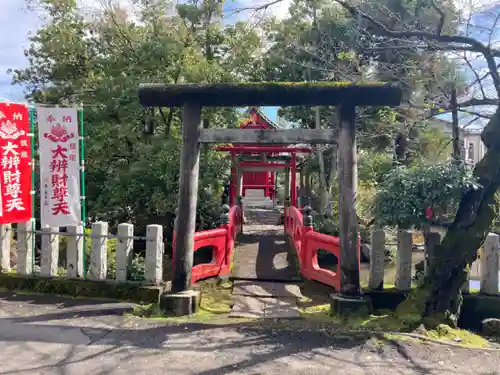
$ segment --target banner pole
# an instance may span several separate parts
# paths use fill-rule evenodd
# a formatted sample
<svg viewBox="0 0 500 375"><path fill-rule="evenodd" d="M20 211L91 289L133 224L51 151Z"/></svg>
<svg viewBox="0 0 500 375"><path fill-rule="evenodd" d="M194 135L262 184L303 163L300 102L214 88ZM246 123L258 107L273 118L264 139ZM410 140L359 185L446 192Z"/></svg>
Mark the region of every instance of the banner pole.
<svg viewBox="0 0 500 375"><path fill-rule="evenodd" d="M82 106L79 113L80 125L80 156L81 190L81 211L83 231L82 237L83 245L83 279L85 280L87 276L87 263L85 234L86 226L86 202L85 173L85 165L84 161L85 157L84 148L84 115L83 106Z"/></svg>
<svg viewBox="0 0 500 375"><path fill-rule="evenodd" d="M35 113L33 109L28 108L30 121L31 145L31 156L32 178L31 185L32 211L32 247L32 274L36 273L35 272L35 244L36 246L35 237L36 222L35 215L35 200L36 196L35 177L35 117Z"/></svg>

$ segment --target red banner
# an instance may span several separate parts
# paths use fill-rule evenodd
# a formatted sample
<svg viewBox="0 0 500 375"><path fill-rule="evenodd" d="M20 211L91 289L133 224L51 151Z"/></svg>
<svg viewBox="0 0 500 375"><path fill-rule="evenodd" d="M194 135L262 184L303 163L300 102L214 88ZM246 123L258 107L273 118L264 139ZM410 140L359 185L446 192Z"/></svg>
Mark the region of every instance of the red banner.
<svg viewBox="0 0 500 375"><path fill-rule="evenodd" d="M29 114L28 109L26 105L18 104L0 103L0 200L0 224L5 224L25 222L29 221L32 217L32 197L31 193L32 185L32 173L31 138L29 134L30 127Z"/></svg>

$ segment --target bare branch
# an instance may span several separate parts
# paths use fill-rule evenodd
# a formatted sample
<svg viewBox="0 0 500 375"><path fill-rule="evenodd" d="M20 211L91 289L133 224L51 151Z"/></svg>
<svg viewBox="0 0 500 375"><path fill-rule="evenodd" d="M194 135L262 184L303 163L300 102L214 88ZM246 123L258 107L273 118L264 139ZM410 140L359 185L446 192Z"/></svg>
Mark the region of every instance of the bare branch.
<svg viewBox="0 0 500 375"><path fill-rule="evenodd" d="M383 35L399 38L413 38L411 37L421 38L429 40L434 40L438 42L446 43L465 44L473 47L475 51L482 52L488 48L485 45L476 39L465 36L435 34L427 32L413 31L412 30L406 31L396 31L390 30L387 26L358 9L352 5L343 0L334 0L354 15L358 15L372 23L379 28Z"/></svg>
<svg viewBox="0 0 500 375"><path fill-rule="evenodd" d="M463 109L459 109L459 111L467 114L470 115L476 116L476 121L478 118L491 119L492 117L492 115L486 115L482 113L480 113L473 111Z"/></svg>
<svg viewBox="0 0 500 375"><path fill-rule="evenodd" d="M496 67L495 57L500 56L500 50L493 50L478 40L467 36L455 35L445 35L438 33L433 33L409 30L407 31L395 31L390 29L381 22L368 15L356 7L343 0L334 0L338 3L353 15L359 16L370 22L380 30L380 35L384 36L388 36L396 38L418 38L430 41L447 44L446 48L453 50L465 50L477 52L482 54L486 61L492 77L494 86L498 96L500 97L500 75Z"/></svg>
<svg viewBox="0 0 500 375"><path fill-rule="evenodd" d="M473 67L471 63L465 54L464 54L463 58L470 69L473 73L476 78L475 83L476 81L478 85L479 84L480 89L483 96L484 97L486 97L486 93L485 92L482 84L482 80L480 78L478 73Z"/></svg>

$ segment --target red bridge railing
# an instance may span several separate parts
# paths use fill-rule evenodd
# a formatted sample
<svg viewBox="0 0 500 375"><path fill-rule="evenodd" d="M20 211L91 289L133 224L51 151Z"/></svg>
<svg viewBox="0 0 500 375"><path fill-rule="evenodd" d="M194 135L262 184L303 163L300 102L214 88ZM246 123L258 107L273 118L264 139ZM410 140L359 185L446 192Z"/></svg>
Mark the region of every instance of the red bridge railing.
<svg viewBox="0 0 500 375"><path fill-rule="evenodd" d="M310 207L304 208L304 217L300 210L292 206L286 206L284 210L284 227L290 244L296 251L301 273L307 279L316 281L334 287L336 291L340 291L340 269L341 265L340 250L340 238L320 233L314 231L312 220L312 211ZM334 255L337 259L337 264L336 271L321 268L318 263L318 252L322 250ZM359 257L360 246L358 237L358 261Z"/></svg>
<svg viewBox="0 0 500 375"><path fill-rule="evenodd" d="M218 276L229 276L236 236L242 231L243 220L242 209L239 205L233 205L230 209L228 205L224 205L221 217L221 223L219 228L196 232L194 236L194 253L203 248L212 247L212 262L200 264L194 266L192 272L192 282L193 284L200 280L211 277ZM175 263L175 259L176 237L174 232L172 247L173 248L172 263L172 267Z"/></svg>
<svg viewBox="0 0 500 375"><path fill-rule="evenodd" d="M312 211L310 207L304 208L304 215L298 208L291 206L284 206L284 229L290 245L295 249L299 263L301 274L307 279L316 281L333 287L339 292L341 287L340 272L341 263L340 252L340 238L320 233L314 231L312 220ZM231 207L224 205L219 228L197 232L194 236L194 252L207 247L212 248L212 262L195 265L192 272L192 284L200 280L216 276L229 276L236 238L242 231L243 225L243 211L241 205L235 205ZM334 255L337 260L336 270L321 268L318 261L318 253L320 249ZM175 251L176 241L174 232L173 245L173 265L175 258ZM360 245L358 237L358 262L360 258Z"/></svg>

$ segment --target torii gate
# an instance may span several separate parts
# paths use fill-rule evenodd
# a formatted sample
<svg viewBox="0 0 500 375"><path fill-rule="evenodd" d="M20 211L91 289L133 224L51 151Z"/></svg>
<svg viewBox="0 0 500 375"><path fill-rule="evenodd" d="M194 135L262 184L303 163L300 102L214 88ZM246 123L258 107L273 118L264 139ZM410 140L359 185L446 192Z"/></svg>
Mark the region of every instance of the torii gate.
<svg viewBox="0 0 500 375"><path fill-rule="evenodd" d="M182 141L180 171L178 223L176 227L176 254L171 292L166 295L170 305L192 303L195 294L191 292L191 281L198 186L200 149L200 145L209 143L240 144L280 145L306 143L311 144L328 144L339 143L339 213L341 272L341 296L348 298L358 298L361 294L357 249L358 230L355 201L357 180L356 169L357 156L356 147L356 126L355 122L357 106L398 106L402 99L402 90L392 85L379 83L354 84L350 83L326 82L308 83L267 82L263 83L210 84L141 84L138 91L140 103L146 107L183 107ZM299 105L322 106L337 106L340 128L337 141L334 129L298 129L276 130L219 129L201 129L203 106L241 107L258 106L297 106Z"/></svg>

